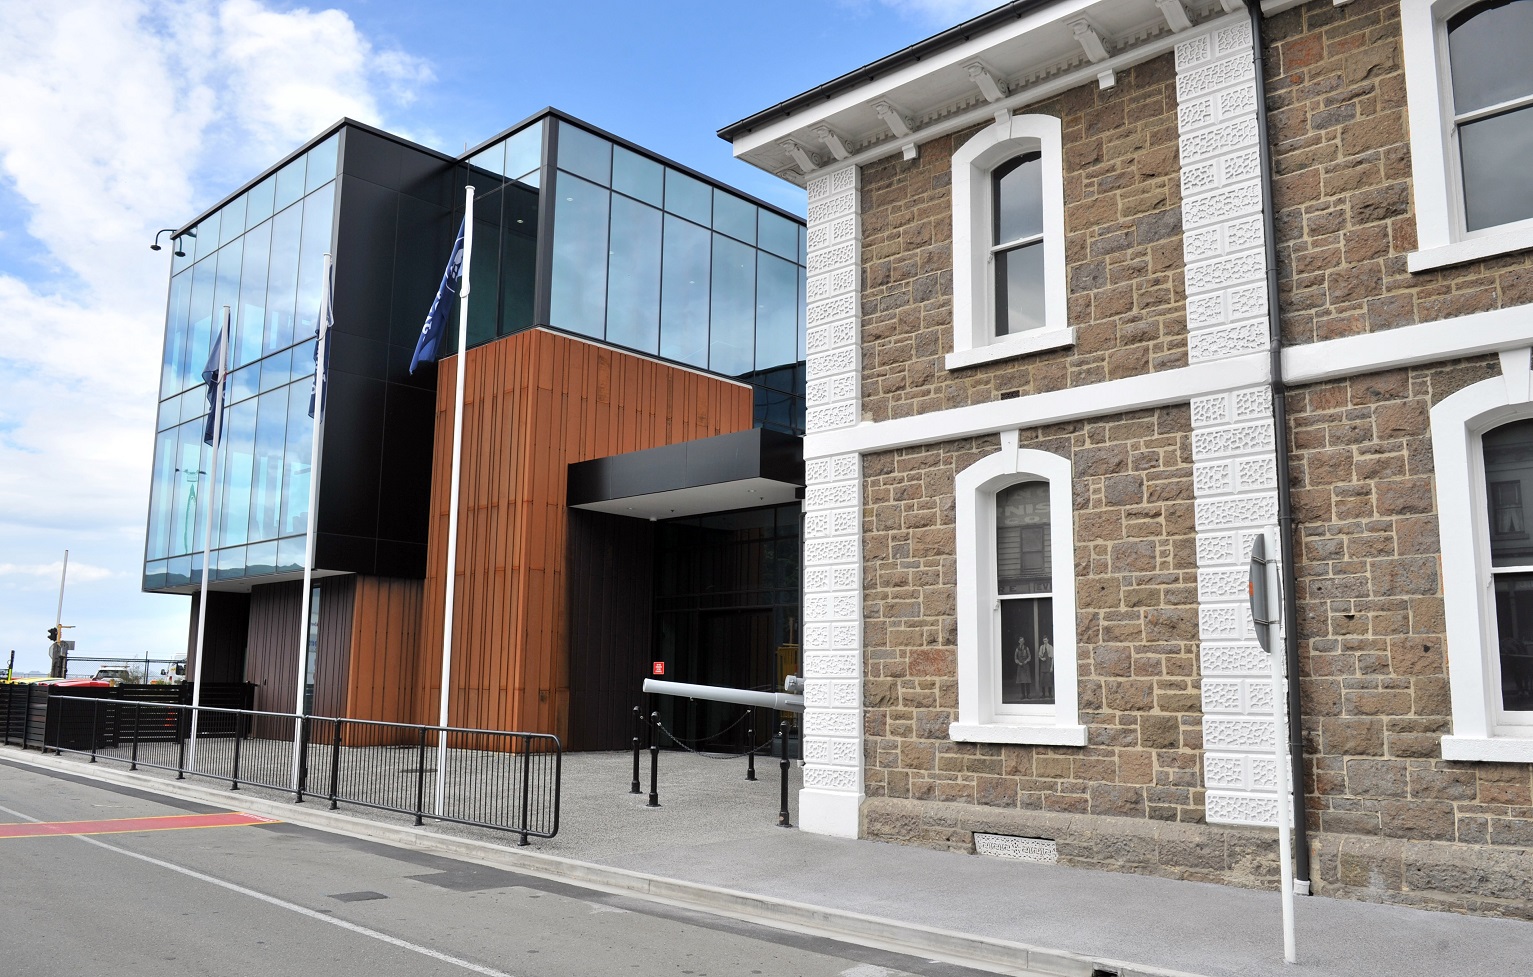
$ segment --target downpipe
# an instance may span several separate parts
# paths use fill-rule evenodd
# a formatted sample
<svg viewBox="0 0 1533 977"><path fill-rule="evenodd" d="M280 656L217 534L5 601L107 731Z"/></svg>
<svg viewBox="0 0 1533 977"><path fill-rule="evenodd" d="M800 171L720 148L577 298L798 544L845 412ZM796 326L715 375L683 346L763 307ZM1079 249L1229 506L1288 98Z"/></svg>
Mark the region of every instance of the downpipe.
<svg viewBox="0 0 1533 977"><path fill-rule="evenodd" d="M1299 676L1298 621L1294 540L1298 525L1292 509L1285 384L1282 362L1281 311L1279 301L1273 174L1264 76L1262 14L1259 2L1247 2L1252 33L1261 180L1263 184L1262 207L1266 253L1267 290L1269 298L1269 350L1277 482L1281 585L1283 604L1283 651L1287 665L1287 682L1290 772L1293 795L1294 878L1296 894L1309 895L1311 890L1310 852L1306 819L1304 747L1302 732L1302 707Z"/></svg>

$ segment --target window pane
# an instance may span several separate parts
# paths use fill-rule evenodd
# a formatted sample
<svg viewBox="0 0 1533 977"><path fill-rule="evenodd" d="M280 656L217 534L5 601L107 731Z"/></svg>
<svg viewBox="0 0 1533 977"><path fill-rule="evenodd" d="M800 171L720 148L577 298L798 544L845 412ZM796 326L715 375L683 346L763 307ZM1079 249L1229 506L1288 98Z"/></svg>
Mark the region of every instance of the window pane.
<svg viewBox="0 0 1533 977"><path fill-rule="evenodd" d="M339 135L338 132L311 149L308 154L305 187L305 192L312 192L333 178L337 170Z"/></svg>
<svg viewBox="0 0 1533 977"><path fill-rule="evenodd" d="M277 571L282 572L294 572L302 569L306 540L305 536L293 536L278 541L277 558Z"/></svg>
<svg viewBox="0 0 1533 977"><path fill-rule="evenodd" d="M559 130L558 153L558 163L559 167L605 186L609 184L611 175L612 145L606 140L567 123L561 123Z"/></svg>
<svg viewBox="0 0 1533 977"><path fill-rule="evenodd" d="M174 467L171 477L170 528L166 551L169 556L190 553L194 545L197 502L200 490L202 438L204 426L200 419L182 424L177 430L177 444Z"/></svg>
<svg viewBox="0 0 1533 977"><path fill-rule="evenodd" d="M227 204L220 212L220 245L226 244L241 234L246 226L245 222L247 198L242 196Z"/></svg>
<svg viewBox="0 0 1533 977"><path fill-rule="evenodd" d="M1011 335L1044 327L1044 263L1042 241L995 254L996 335Z"/></svg>
<svg viewBox="0 0 1533 977"><path fill-rule="evenodd" d="M222 248L217 255L219 263L215 290L213 330L215 334L222 326L223 307L228 307L230 311L230 321L231 335L235 325L234 317L239 308L240 285L244 240L242 238Z"/></svg>
<svg viewBox="0 0 1533 977"><path fill-rule="evenodd" d="M996 497L996 554L998 594L1003 595L1028 594L1044 594L1052 592L1052 560L1049 488L1046 482L1027 482L999 491Z"/></svg>
<svg viewBox="0 0 1533 977"><path fill-rule="evenodd" d="M275 175L264 180L249 192L247 204L247 226L254 226L269 217L273 212L275 185Z"/></svg>
<svg viewBox="0 0 1533 977"><path fill-rule="evenodd" d="M308 519L313 421L307 413L311 392L311 384L297 381L288 387L288 415L283 467L281 534L307 533Z"/></svg>
<svg viewBox="0 0 1533 977"><path fill-rule="evenodd" d="M193 243L196 247L188 249L194 261L199 260L212 254L218 248L220 232L220 214L216 212L194 229L195 237Z"/></svg>
<svg viewBox="0 0 1533 977"><path fill-rule="evenodd" d="M168 555L168 536L177 484L177 448L179 432L174 428L160 432L156 439L152 473L151 496L146 545L146 560L158 560Z"/></svg>
<svg viewBox="0 0 1533 977"><path fill-rule="evenodd" d="M1052 704L1054 700L1054 666L1052 597L1005 600L1001 602L1001 654L997 657L1002 704Z"/></svg>
<svg viewBox="0 0 1533 977"><path fill-rule="evenodd" d="M172 277L168 306L162 365L161 397L168 397L182 390L182 364L185 360L190 328L189 315L193 276L187 271Z"/></svg>
<svg viewBox="0 0 1533 977"><path fill-rule="evenodd" d="M522 130L506 139L505 175L514 179L520 179L532 171L537 170L541 164L543 123L539 123Z"/></svg>
<svg viewBox="0 0 1533 977"><path fill-rule="evenodd" d="M667 168L665 178L665 210L704 225L711 224L712 194L709 186L678 171Z"/></svg>
<svg viewBox="0 0 1533 977"><path fill-rule="evenodd" d="M797 338L798 266L758 251L758 283L756 317L755 369L762 370L794 363L798 344ZM774 216L763 212L762 217Z"/></svg>
<svg viewBox="0 0 1533 977"><path fill-rule="evenodd" d="M798 225L784 217L761 208L759 212L759 246L791 261L798 256Z"/></svg>
<svg viewBox="0 0 1533 977"><path fill-rule="evenodd" d="M1495 599L1501 679L1502 708L1511 711L1533 711L1533 573L1511 573L1495 575Z"/></svg>
<svg viewBox="0 0 1533 977"><path fill-rule="evenodd" d="M265 307L272 224L267 222L248 232L244 239L244 257L236 323L236 340L232 345L234 367L249 363L259 358L261 354L265 327Z"/></svg>
<svg viewBox="0 0 1533 977"><path fill-rule="evenodd" d="M279 535L279 529L284 446L287 418L287 389L281 388L264 394L257 400L256 432L252 460L248 538L253 541L272 539Z"/></svg>
<svg viewBox="0 0 1533 977"><path fill-rule="evenodd" d="M293 343L293 317L296 299L302 231L302 207L292 207L278 214L273 224L266 307L266 325L262 349L268 353L285 347Z"/></svg>
<svg viewBox="0 0 1533 977"><path fill-rule="evenodd" d="M282 168L276 175L276 184L274 206L276 210L280 210L299 200L304 194L305 157L300 156Z"/></svg>
<svg viewBox="0 0 1533 977"><path fill-rule="evenodd" d="M1533 544L1524 507L1526 501L1533 501L1533 418L1501 426L1485 433L1482 438L1492 565L1498 567L1533 566Z"/></svg>
<svg viewBox="0 0 1533 977"><path fill-rule="evenodd" d="M501 243L501 274L502 304L498 334L505 335L532 325L536 275L536 260L539 194L519 184L510 184L504 191Z"/></svg>
<svg viewBox="0 0 1533 977"><path fill-rule="evenodd" d="M323 255L331 250L331 234L334 205L334 183L310 195L304 202L296 315L293 340L300 340L316 334L323 289Z"/></svg>
<svg viewBox="0 0 1533 977"><path fill-rule="evenodd" d="M247 552L247 574L254 575L271 573L275 571L277 562L277 541L266 542L249 546Z"/></svg>
<svg viewBox="0 0 1533 977"><path fill-rule="evenodd" d="M599 338L603 335L607 270L609 191L562 173L558 179L555 213L554 246L550 313L551 325Z"/></svg>
<svg viewBox="0 0 1533 977"><path fill-rule="evenodd" d="M713 245L713 267L710 312L710 338L709 369L726 375L738 375L751 371L754 355L755 267L756 249L715 233Z"/></svg>
<svg viewBox="0 0 1533 977"><path fill-rule="evenodd" d="M662 211L617 195L612 198L612 221L607 306L607 342L648 353L657 353L659 345Z"/></svg>
<svg viewBox="0 0 1533 977"><path fill-rule="evenodd" d="M471 348L495 338L499 317L498 305L501 221L501 209L505 194L499 191L476 195L474 202L474 218L470 276L471 290L467 341Z"/></svg>
<svg viewBox="0 0 1533 977"><path fill-rule="evenodd" d="M1459 128L1467 228L1471 230L1533 218L1533 176L1527 163L1533 156L1533 105L1518 110L1469 123Z"/></svg>
<svg viewBox="0 0 1533 977"><path fill-rule="evenodd" d="M658 207L662 205L664 185L664 169L661 164L621 147L614 147L612 185L614 189Z"/></svg>
<svg viewBox="0 0 1533 977"><path fill-rule="evenodd" d="M713 190L713 225L715 229L750 244L756 244L756 205L717 188Z"/></svg>
<svg viewBox="0 0 1533 977"><path fill-rule="evenodd" d="M707 351L711 234L707 230L668 214L664 224L661 339L661 355L672 360L703 367L707 367Z"/></svg>
<svg viewBox="0 0 1533 977"><path fill-rule="evenodd" d="M469 158L468 163L472 179L476 187L495 186L500 183L499 177L503 176L505 165L505 142L499 142Z"/></svg>
<svg viewBox="0 0 1533 977"><path fill-rule="evenodd" d="M1533 3L1528 0L1484 4L1450 19L1448 23L1448 39L1455 113L1459 114L1533 94L1533 61L1527 54L1533 47Z"/></svg>
<svg viewBox="0 0 1533 977"><path fill-rule="evenodd" d="M213 304L217 273L216 257L198 263L192 270L193 279L188 340L184 350L184 356L179 365L179 376L176 390L185 390L200 381L200 374L206 364L210 348L213 317Z"/></svg>
<svg viewBox="0 0 1533 977"><path fill-rule="evenodd" d="M226 409L223 441L226 451L221 463L221 493L218 546L242 545L248 537L252 463L256 433L257 400L250 399Z"/></svg>
<svg viewBox="0 0 1533 977"><path fill-rule="evenodd" d="M1042 219L1041 154L1031 153L1002 164L994 170L995 216L995 244L1002 244L1042 233Z"/></svg>

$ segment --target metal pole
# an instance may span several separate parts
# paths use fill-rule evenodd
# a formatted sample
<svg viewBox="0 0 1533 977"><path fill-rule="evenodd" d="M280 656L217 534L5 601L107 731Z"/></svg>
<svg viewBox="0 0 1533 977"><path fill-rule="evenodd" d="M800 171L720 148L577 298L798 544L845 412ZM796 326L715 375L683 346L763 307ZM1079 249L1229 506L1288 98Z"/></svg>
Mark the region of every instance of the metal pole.
<svg viewBox="0 0 1533 977"><path fill-rule="evenodd" d="M445 566L445 587L439 725L444 730L449 726L449 708L452 641L461 468L463 416L465 399L468 311L474 216L473 210L475 189L470 183L466 188L464 226L464 241L460 285L460 316L456 368L456 407L454 415L453 453L450 490L448 539ZM442 814L445 802L445 779L447 755L447 739L444 732L439 734L436 808L438 816Z"/></svg>
<svg viewBox="0 0 1533 977"><path fill-rule="evenodd" d="M137 760L139 741L139 729L141 722L140 703L132 702L134 719L133 722L133 734L130 767L131 771L137 771Z"/></svg>
<svg viewBox="0 0 1533 977"><path fill-rule="evenodd" d="M332 314L332 292L333 256L327 252L323 257L323 284L319 320L316 325L316 349L315 378L313 382L314 422L311 435L310 471L305 549L301 601L299 651L294 711L300 716L295 721L295 740L299 737L302 719L308 675L307 665L310 636L309 622L314 551L317 523L317 505L322 442L328 335L328 324ZM299 775L299 760L295 755L291 773L296 787Z"/></svg>
<svg viewBox="0 0 1533 977"><path fill-rule="evenodd" d="M788 803L789 754L788 733L788 722L784 720L779 722L779 735L781 747L780 774L780 809L778 819L778 826L792 828Z"/></svg>
<svg viewBox="0 0 1533 977"><path fill-rule="evenodd" d="M530 788L531 744L530 737L523 737L522 791L521 806L521 829L519 846L526 846L528 842L528 825L530 802Z"/></svg>
<svg viewBox="0 0 1533 977"><path fill-rule="evenodd" d="M218 502L218 462L225 395L225 376L227 368L229 331L231 314L229 306L223 306L219 340L219 358L215 386L213 435L210 454L208 504L205 526L201 588L199 592L197 632L196 638L189 761L195 768L201 686L204 684L203 657L213 523L213 515Z"/></svg>
<svg viewBox="0 0 1533 977"><path fill-rule="evenodd" d="M750 720L747 726L748 752L747 772L746 777L747 781L753 782L757 780L754 762L755 751L754 730L754 709L750 709L747 714Z"/></svg>
<svg viewBox="0 0 1533 977"><path fill-rule="evenodd" d="M62 611L69 556L69 552L67 548L64 552L59 595L56 617L56 635L60 646L59 661L59 678L67 678L67 653L64 649L64 644L62 620Z"/></svg>
<svg viewBox="0 0 1533 977"><path fill-rule="evenodd" d="M329 797L331 811L338 807L337 801L339 770L339 760L342 747L342 719L334 719L335 730L332 751L332 758Z"/></svg>
<svg viewBox="0 0 1533 977"><path fill-rule="evenodd" d="M92 722L90 731L91 747L91 763L97 763L97 749L100 727L100 697L93 698Z"/></svg>
<svg viewBox="0 0 1533 977"><path fill-rule="evenodd" d="M235 717L234 748L231 775L231 790L238 790L241 743L243 736L243 727L245 718L243 714L237 713Z"/></svg>
<svg viewBox="0 0 1533 977"><path fill-rule="evenodd" d="M303 803L308 771L307 754L310 731L310 719L306 714L300 717L299 730L299 740L297 746L300 762L297 782L295 803Z"/></svg>
<svg viewBox="0 0 1533 977"><path fill-rule="evenodd" d="M658 758L659 751L658 738L653 730L658 726L660 719L658 712L652 712L651 717L652 725L650 731L650 764L649 793L647 807L659 807L657 786Z"/></svg>
<svg viewBox="0 0 1533 977"><path fill-rule="evenodd" d="M181 710L177 708L176 712L178 752L177 771L176 780L184 780L187 737L181 735Z"/></svg>
<svg viewBox="0 0 1533 977"><path fill-rule="evenodd" d="M632 778L630 790L630 794L638 794L642 793L640 781L640 740L638 734L642 722L640 706L633 707L634 733L632 740L633 761L632 766Z"/></svg>
<svg viewBox="0 0 1533 977"><path fill-rule="evenodd" d="M423 826L424 794L424 783L426 759L427 729L424 725L420 727L419 734L417 781L417 792L415 816L415 826Z"/></svg>

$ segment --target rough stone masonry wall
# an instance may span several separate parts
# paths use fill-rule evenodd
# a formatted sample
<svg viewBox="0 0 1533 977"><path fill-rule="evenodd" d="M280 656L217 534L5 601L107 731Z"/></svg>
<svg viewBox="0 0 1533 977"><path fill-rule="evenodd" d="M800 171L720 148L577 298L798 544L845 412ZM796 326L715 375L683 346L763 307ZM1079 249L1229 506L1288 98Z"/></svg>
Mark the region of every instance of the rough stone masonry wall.
<svg viewBox="0 0 1533 977"><path fill-rule="evenodd" d="M1533 302L1533 253L1525 252L1417 274L1407 271L1407 254L1417 249L1398 0L1358 0L1339 7L1328 1L1309 3L1272 17L1265 25L1267 98L1274 167L1281 305L1285 343L1308 343Z"/></svg>
<svg viewBox="0 0 1533 977"><path fill-rule="evenodd" d="M1078 330L1075 346L949 373L942 358L953 350L951 156L977 129L923 143L918 160L887 159L863 168L862 408L865 419L882 420L1000 399L1003 394L1042 392L1187 365L1187 344L1182 282L1183 259L1174 59L1169 54L1120 73L1116 87L1100 92L1094 82L1021 111L1061 117L1063 126L1068 320Z"/></svg>
<svg viewBox="0 0 1533 977"><path fill-rule="evenodd" d="M1251 884L1276 872L1269 833L1204 825L1200 761L1202 716L1197 675L1198 595L1189 408L1170 407L1021 432L1021 445L1073 459L1081 717L1089 729L1086 748L952 742L947 733L957 711L954 478L957 472L998 449L996 437L960 440L866 456L864 472L865 638L865 833L872 838L971 851L973 830L1054 838L1065 863Z"/></svg>
<svg viewBox="0 0 1533 977"><path fill-rule="evenodd" d="M1533 919L1533 765L1442 761L1440 737L1451 730L1439 540L1427 411L1456 390L1500 373L1495 356L1444 364L1377 373L1290 392L1293 499L1302 534L1297 587L1309 818L1319 855L1314 868L1320 891Z"/></svg>

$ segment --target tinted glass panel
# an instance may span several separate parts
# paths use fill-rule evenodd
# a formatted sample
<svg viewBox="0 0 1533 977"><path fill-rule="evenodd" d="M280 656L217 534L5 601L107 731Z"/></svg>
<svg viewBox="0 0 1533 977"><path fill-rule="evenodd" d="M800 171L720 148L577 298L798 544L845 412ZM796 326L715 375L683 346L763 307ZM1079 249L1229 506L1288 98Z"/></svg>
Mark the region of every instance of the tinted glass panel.
<svg viewBox="0 0 1533 977"><path fill-rule="evenodd" d="M664 184L664 167L660 164L617 145L614 149L612 180L612 188L658 207L663 204Z"/></svg>
<svg viewBox="0 0 1533 977"><path fill-rule="evenodd" d="M270 216L273 212L273 208L275 188L275 175L264 180L249 192L247 204L247 225L253 226Z"/></svg>
<svg viewBox="0 0 1533 977"><path fill-rule="evenodd" d="M1495 574L1495 600L1498 637L1502 708L1511 711L1533 711L1533 573Z"/></svg>
<svg viewBox="0 0 1533 977"><path fill-rule="evenodd" d="M219 243L220 229L220 214L216 212L194 229L195 237L194 242L195 248L182 248L189 252L194 260L199 260L210 255L216 250Z"/></svg>
<svg viewBox="0 0 1533 977"><path fill-rule="evenodd" d="M1451 19L1447 27L1455 114L1460 114L1533 94L1533 58L1528 57L1533 48L1533 0L1514 0L1510 2L1483 4Z"/></svg>
<svg viewBox="0 0 1533 977"><path fill-rule="evenodd" d="M248 538L253 541L271 539L279 535L284 446L287 418L287 389L280 388L264 394L257 401L256 430L252 460Z"/></svg>
<svg viewBox="0 0 1533 977"><path fill-rule="evenodd" d="M1496 567L1533 567L1533 529L1527 520L1533 513L1524 506L1533 506L1533 420L1523 420L1499 427L1485 433L1482 438L1492 565Z"/></svg>
<svg viewBox="0 0 1533 977"><path fill-rule="evenodd" d="M558 154L558 167L605 186L611 181L612 145L608 141L569 124L561 123L559 131Z"/></svg>
<svg viewBox="0 0 1533 977"><path fill-rule="evenodd" d="M220 244L226 244L243 232L246 226L245 219L247 198L241 195L220 210Z"/></svg>
<svg viewBox="0 0 1533 977"><path fill-rule="evenodd" d="M273 541L249 545L247 552L247 573L252 574L265 574L275 572L277 560L277 541Z"/></svg>
<svg viewBox="0 0 1533 977"><path fill-rule="evenodd" d="M790 261L796 260L798 252L798 225L780 215L761 209L759 213L759 245L764 248Z"/></svg>
<svg viewBox="0 0 1533 977"><path fill-rule="evenodd" d="M219 512L220 531L218 545L226 546L245 543L248 533L252 465L255 446L257 400L251 399L227 408L224 441L227 451L221 463L222 498Z"/></svg>
<svg viewBox="0 0 1533 977"><path fill-rule="evenodd" d="M504 192L501 244L501 273L502 304L499 331L503 335L532 325L536 274L536 249L538 194L518 184L510 184Z"/></svg>
<svg viewBox="0 0 1533 977"><path fill-rule="evenodd" d="M1052 565L1049 485L1044 482L1026 482L1003 490L996 495L996 555L998 594L1005 595L1050 593L1052 589Z"/></svg>
<svg viewBox="0 0 1533 977"><path fill-rule="evenodd" d="M468 164L474 172L476 186L484 186L476 177L485 176L493 176L497 177L503 175L505 166L505 142L499 142L469 158Z"/></svg>
<svg viewBox="0 0 1533 977"><path fill-rule="evenodd" d="M203 424L199 419L182 424L177 430L177 445L170 477L169 521L166 554L171 555L189 553L193 547L195 517L199 497Z"/></svg>
<svg viewBox="0 0 1533 977"><path fill-rule="evenodd" d="M608 342L648 353L658 352L660 302L662 213L658 210L616 194L612 199L606 338Z"/></svg>
<svg viewBox="0 0 1533 977"><path fill-rule="evenodd" d="M713 190L713 225L715 229L750 244L756 244L756 206L742 199L717 188Z"/></svg>
<svg viewBox="0 0 1533 977"><path fill-rule="evenodd" d="M293 318L296 301L303 219L302 208L293 207L278 214L274 219L269 263L265 334L262 348L266 353L291 345L293 339Z"/></svg>
<svg viewBox="0 0 1533 977"><path fill-rule="evenodd" d="M305 157L300 156L282 168L276 175L276 183L274 208L280 210L295 202L303 196L305 188Z"/></svg>
<svg viewBox="0 0 1533 977"><path fill-rule="evenodd" d="M233 371L230 377L230 403L244 400L258 392L260 375L260 364L256 363Z"/></svg>
<svg viewBox="0 0 1533 977"><path fill-rule="evenodd" d="M554 326L598 338L603 335L607 270L609 191L562 173L557 183L550 317Z"/></svg>
<svg viewBox="0 0 1533 977"><path fill-rule="evenodd" d="M313 421L307 413L311 389L310 383L298 382L288 386L288 417L283 468L281 534L306 533L309 501ZM312 350L309 355L312 362Z"/></svg>
<svg viewBox="0 0 1533 977"><path fill-rule="evenodd" d="M756 314L755 369L760 370L794 363L797 352L797 313L799 268L790 262L758 251L758 276Z"/></svg>
<svg viewBox="0 0 1533 977"><path fill-rule="evenodd" d="M192 273L184 272L172 278L169 296L166 330L162 359L162 377L160 395L166 398L182 389L182 364L186 356L186 348L189 341L189 307L192 290Z"/></svg>
<svg viewBox="0 0 1533 977"><path fill-rule="evenodd" d="M727 375L737 375L751 371L754 356L754 331L756 250L717 233L714 237L710 329L709 369Z"/></svg>
<svg viewBox="0 0 1533 977"><path fill-rule="evenodd" d="M1054 685L1053 610L1051 597L1036 597L1001 601L1001 653L998 657L999 682L1002 704L1052 704L1054 700Z"/></svg>
<svg viewBox="0 0 1533 977"><path fill-rule="evenodd" d="M177 390L183 390L200 381L199 376L206 363L210 347L217 264L215 258L198 263L192 270L193 282L190 315L190 335L181 364Z"/></svg>
<svg viewBox="0 0 1533 977"><path fill-rule="evenodd" d="M709 284L712 235L707 230L673 216L666 215L664 229L661 342L661 356L681 362L706 367L708 346Z"/></svg>
<svg viewBox="0 0 1533 977"><path fill-rule="evenodd" d="M222 327L222 314L225 307L230 308L230 326L232 335L235 324L235 316L239 307L240 279L243 260L243 251L244 239L241 238L221 249L217 256L219 263L214 302L214 318L213 327L215 331ZM231 350L235 348L231 342Z"/></svg>
<svg viewBox="0 0 1533 977"><path fill-rule="evenodd" d="M267 221L245 235L243 263L236 321L236 340L231 347L234 353L233 364L237 366L255 361L261 356L265 324L265 308L272 225Z"/></svg>
<svg viewBox="0 0 1533 977"><path fill-rule="evenodd" d="M295 340L316 334L319 313L323 295L324 254L331 250L331 233L334 204L334 183L305 198L304 206L297 299L296 322L294 336Z"/></svg>
<svg viewBox="0 0 1533 977"><path fill-rule="evenodd" d="M675 170L667 168L665 178L665 210L705 225L711 224L712 193L709 186Z"/></svg>
<svg viewBox="0 0 1533 977"><path fill-rule="evenodd" d="M504 193L498 191L476 195L474 203L474 220L471 262L471 297L469 303L468 343L472 347L494 338L496 334L498 311L501 211Z"/></svg>
<svg viewBox="0 0 1533 977"><path fill-rule="evenodd" d="M995 254L996 335L1011 335L1042 327L1044 323L1043 245L1041 241Z"/></svg>
<svg viewBox="0 0 1533 977"><path fill-rule="evenodd" d="M998 167L993 176L996 201L995 216L996 222L995 243L1000 244L1042 234L1042 221L1041 156L1035 153L1021 156Z"/></svg>
<svg viewBox="0 0 1533 977"><path fill-rule="evenodd" d="M334 134L311 149L308 153L305 186L306 192L312 192L336 176L337 169L339 134Z"/></svg>
<svg viewBox="0 0 1533 977"><path fill-rule="evenodd" d="M178 434L177 429L173 427L161 432L156 438L152 472L151 497L146 543L146 560L156 560L168 555L167 543L175 492Z"/></svg>
<svg viewBox="0 0 1533 977"><path fill-rule="evenodd" d="M543 124L540 123L522 130L508 138L506 144L505 175L518 180L541 166Z"/></svg>
<svg viewBox="0 0 1533 977"><path fill-rule="evenodd" d="M1528 164L1533 157L1533 105L1518 110L1469 123L1459 127L1467 227L1471 230L1533 218L1533 173Z"/></svg>

